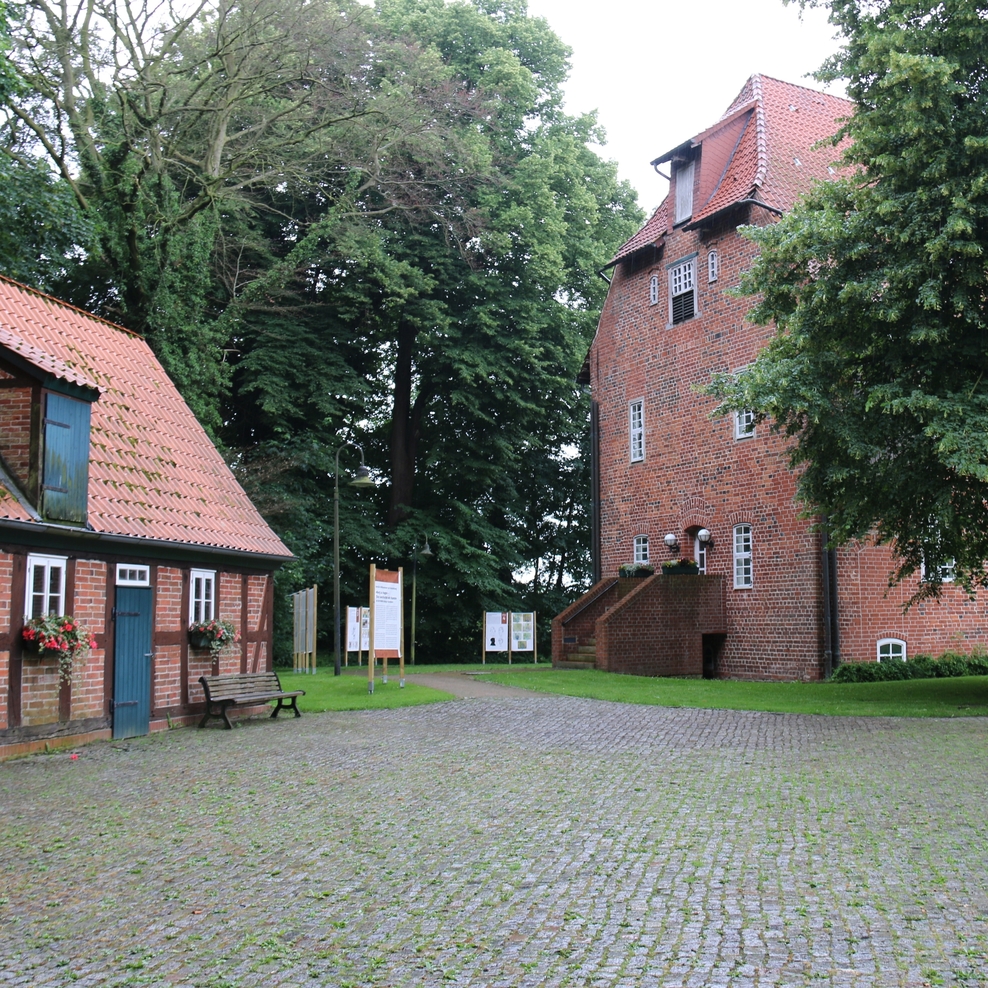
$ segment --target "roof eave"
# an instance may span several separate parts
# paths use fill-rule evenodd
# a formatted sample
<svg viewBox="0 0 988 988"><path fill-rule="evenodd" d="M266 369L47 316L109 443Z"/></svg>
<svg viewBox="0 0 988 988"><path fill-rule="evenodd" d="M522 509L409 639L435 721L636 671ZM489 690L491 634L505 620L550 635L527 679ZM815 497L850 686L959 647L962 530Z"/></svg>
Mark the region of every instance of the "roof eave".
<svg viewBox="0 0 988 988"><path fill-rule="evenodd" d="M267 564L259 568L278 567L296 558L291 554L269 553L219 546L101 532L92 529L50 522L33 522L0 518L0 535L9 530L16 532L57 539L63 542L76 542L91 549L97 545L134 552L138 550L150 551L156 556L167 558L200 556L204 555Z"/></svg>

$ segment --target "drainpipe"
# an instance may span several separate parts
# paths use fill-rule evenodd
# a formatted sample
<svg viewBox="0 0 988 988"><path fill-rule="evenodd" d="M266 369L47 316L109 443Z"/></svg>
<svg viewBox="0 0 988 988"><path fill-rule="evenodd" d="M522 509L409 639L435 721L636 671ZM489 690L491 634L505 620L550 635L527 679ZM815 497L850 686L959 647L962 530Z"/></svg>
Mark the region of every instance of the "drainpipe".
<svg viewBox="0 0 988 988"><path fill-rule="evenodd" d="M828 547L829 535L828 519L824 515L821 533L821 576L823 603L824 673L826 679L830 678L834 670L840 663L837 563L836 549Z"/></svg>

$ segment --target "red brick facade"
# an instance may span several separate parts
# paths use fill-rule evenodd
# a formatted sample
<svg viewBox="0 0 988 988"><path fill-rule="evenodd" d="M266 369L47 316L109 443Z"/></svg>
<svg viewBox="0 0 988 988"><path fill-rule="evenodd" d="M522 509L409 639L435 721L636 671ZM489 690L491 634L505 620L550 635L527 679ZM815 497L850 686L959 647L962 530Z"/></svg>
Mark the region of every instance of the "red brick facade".
<svg viewBox="0 0 988 988"><path fill-rule="evenodd" d="M611 285L587 364L597 422L599 572L603 581L617 577L619 565L633 562L636 537L647 537L650 564L694 554L694 540L699 529L709 530L705 576L647 579L630 600L604 602L599 584L589 607L578 602L555 620L552 652L557 662L595 638L597 667L654 674L701 674L700 650L707 648L708 676L778 679L818 679L827 673L830 650L844 659L873 660L881 638L901 639L908 655L988 645L988 619L983 601L970 601L959 588L946 586L943 599L902 611L916 585L887 590L892 558L885 548L855 546L825 555L821 538L799 514L783 441L764 425L737 439L734 417L712 416L715 401L699 393L714 373L735 371L752 361L773 330L746 323L750 300L730 297L756 248L738 233L739 225L771 223L813 177L826 177L827 162L813 146L837 128L834 121L848 105L788 84L754 77L724 118L724 135L714 127L656 161L673 175L669 198L615 260ZM673 314L674 272L691 263L694 282L693 314ZM735 586L734 529L743 525L750 531L750 585ZM677 184L692 169L692 211L683 222L675 222ZM632 405L641 409L644 449L636 444ZM698 582L689 607L678 580ZM826 592L827 571L836 562L836 594ZM674 550L663 544L667 534L678 540Z"/></svg>
<svg viewBox="0 0 988 988"><path fill-rule="evenodd" d="M76 661L69 684L60 682L56 660L35 657L21 647L26 564L31 550L17 546L5 546L0 557L0 759L44 744L57 745L110 736L112 729L111 699L113 679L116 562L136 563L123 557L81 558L65 555L68 570L66 609L94 636L98 646ZM218 616L233 623L241 635L241 641L222 650L216 659L208 650L194 650L189 643L189 567L150 563L150 578L154 611L152 646L152 687L150 731L193 722L204 711L199 675L270 669L272 574L220 568L216 572Z"/></svg>

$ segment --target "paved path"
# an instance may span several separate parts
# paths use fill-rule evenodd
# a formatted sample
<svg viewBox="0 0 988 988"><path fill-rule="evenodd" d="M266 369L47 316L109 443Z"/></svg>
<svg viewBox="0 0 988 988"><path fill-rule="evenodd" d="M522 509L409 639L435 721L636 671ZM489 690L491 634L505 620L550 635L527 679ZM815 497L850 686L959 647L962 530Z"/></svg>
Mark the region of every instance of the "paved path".
<svg viewBox="0 0 988 988"><path fill-rule="evenodd" d="M0 986L126 985L237 986L419 986L679 988L683 986L864 986L985 985L988 981L988 818L988 721L868 720L636 707L552 696L498 696L407 709L255 721L234 730L181 730L129 742L91 745L74 761L65 753L0 764Z"/></svg>

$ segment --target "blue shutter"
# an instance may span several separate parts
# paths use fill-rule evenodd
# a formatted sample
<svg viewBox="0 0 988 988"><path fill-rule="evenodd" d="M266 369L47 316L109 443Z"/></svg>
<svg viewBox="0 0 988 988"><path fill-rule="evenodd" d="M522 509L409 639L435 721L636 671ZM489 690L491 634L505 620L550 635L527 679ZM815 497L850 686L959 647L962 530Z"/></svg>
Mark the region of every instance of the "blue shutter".
<svg viewBox="0 0 988 988"><path fill-rule="evenodd" d="M91 405L87 402L48 392L46 399L44 426L44 452L42 486L42 515L48 519L71 522L85 523L87 515L88 473L90 446L90 423Z"/></svg>

